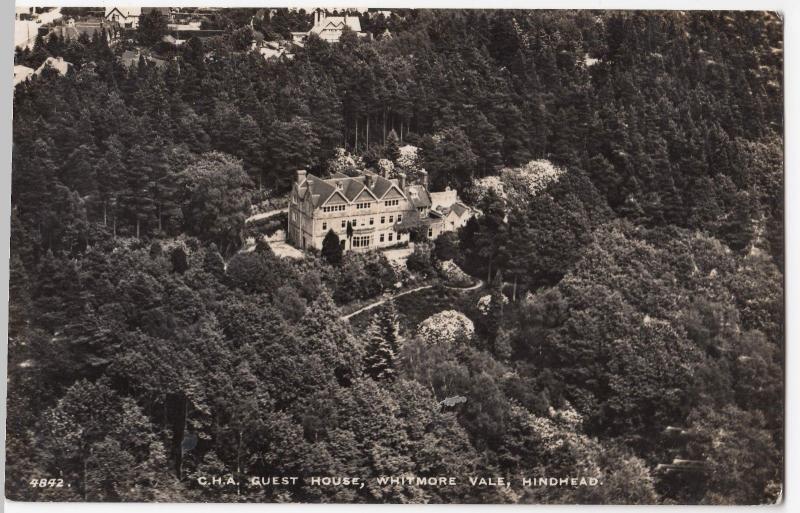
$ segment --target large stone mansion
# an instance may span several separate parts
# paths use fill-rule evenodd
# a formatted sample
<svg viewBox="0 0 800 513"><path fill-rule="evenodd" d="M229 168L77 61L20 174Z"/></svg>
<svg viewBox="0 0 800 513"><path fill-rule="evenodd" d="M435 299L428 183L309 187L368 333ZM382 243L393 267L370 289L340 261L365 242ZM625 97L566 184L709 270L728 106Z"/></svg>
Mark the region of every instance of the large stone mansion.
<svg viewBox="0 0 800 513"><path fill-rule="evenodd" d="M442 232L455 230L464 225L473 214L473 210L460 201L455 190L448 189L441 192L428 191L427 176L423 171L421 184L408 184L404 175L391 179L369 172L353 177L337 173L325 179L309 174L304 170L298 170L289 199L287 239L295 246L302 249L321 249L326 234L332 229L337 235L344 250L367 251L371 249L391 247L409 241L408 228L419 225L427 227L427 238L434 239Z"/></svg>

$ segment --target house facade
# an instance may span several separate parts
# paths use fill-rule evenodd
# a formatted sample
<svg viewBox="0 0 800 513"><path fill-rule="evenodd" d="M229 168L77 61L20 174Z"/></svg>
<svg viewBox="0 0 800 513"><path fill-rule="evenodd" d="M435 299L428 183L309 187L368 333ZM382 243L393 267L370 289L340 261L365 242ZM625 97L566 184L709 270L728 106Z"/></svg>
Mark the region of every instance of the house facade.
<svg viewBox="0 0 800 513"><path fill-rule="evenodd" d="M304 170L298 170L289 198L287 240L300 249L321 249L325 237L331 229L336 233L344 250L362 251L390 247L409 241L408 228L421 224L428 227L428 238L434 238L444 231L452 231L463 225L473 214L472 210L458 200L454 190L438 204L433 203L424 174L422 184L407 184L403 174L394 180L370 172L353 178L339 173L325 179L309 174ZM454 201L448 205L444 206L451 197Z"/></svg>
<svg viewBox="0 0 800 513"><path fill-rule="evenodd" d="M137 28L141 17L147 15L152 11L159 11L161 15L171 19L171 9L168 7L136 7L130 6L120 7L106 6L104 18L112 22L117 23L123 28L133 29Z"/></svg>
<svg viewBox="0 0 800 513"><path fill-rule="evenodd" d="M299 44L303 44L309 35L316 34L322 39L330 43L334 43L339 41L346 27L355 33L359 37L367 37L369 34L361 32L361 27L359 17L345 14L342 16L328 16L327 12L323 9L317 9L314 13L314 24L310 31L306 32L292 32L292 38L293 42Z"/></svg>
<svg viewBox="0 0 800 513"><path fill-rule="evenodd" d="M118 23L120 27L127 28L138 28L139 17L142 15L142 8L129 6L125 7L120 7L106 6L105 11L105 19L115 23Z"/></svg>

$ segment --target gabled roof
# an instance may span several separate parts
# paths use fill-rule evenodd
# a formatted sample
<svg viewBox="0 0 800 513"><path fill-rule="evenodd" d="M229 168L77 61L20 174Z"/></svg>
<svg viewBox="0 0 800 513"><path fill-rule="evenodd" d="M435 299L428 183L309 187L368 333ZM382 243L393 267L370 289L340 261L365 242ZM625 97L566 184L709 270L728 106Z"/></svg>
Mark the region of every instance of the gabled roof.
<svg viewBox="0 0 800 513"><path fill-rule="evenodd" d="M433 209L439 209L439 207L446 208L450 208L458 199L456 190L448 187L445 191L435 192L430 192L430 196Z"/></svg>
<svg viewBox="0 0 800 513"><path fill-rule="evenodd" d="M413 204L415 208L426 207L430 207L432 203L427 190L422 185L411 185L407 187L406 194L407 199Z"/></svg>
<svg viewBox="0 0 800 513"><path fill-rule="evenodd" d="M356 201L360 202L376 200L377 202L377 198L370 188L364 185L362 189L358 194L352 201Z"/></svg>
<svg viewBox="0 0 800 513"><path fill-rule="evenodd" d="M125 18L132 17L138 17L142 11L141 7L126 6L120 7L115 7L105 6L105 17L107 18L116 11L119 15Z"/></svg>
<svg viewBox="0 0 800 513"><path fill-rule="evenodd" d="M338 197L339 198L346 203L349 203L349 200L344 196L340 190L336 189L334 189L334 191L327 197L322 200L317 206L320 206L325 204L329 202L334 198Z"/></svg>
<svg viewBox="0 0 800 513"><path fill-rule="evenodd" d="M379 201L390 191L394 189L403 197L408 197L407 191L402 191L395 181L373 173L357 176L348 176L337 171L329 178L325 179L309 174L303 182L295 185L299 197L303 198L308 188L308 183L310 182L312 201L314 208L324 205L337 191L349 203L354 202L361 194L369 194L374 201ZM407 189L414 191L417 196L416 206L430 206L430 198L423 186L411 186Z"/></svg>
<svg viewBox="0 0 800 513"><path fill-rule="evenodd" d="M396 186L394 182L382 176L375 174L377 175L372 175L374 180L372 187L372 191L378 199L383 198L390 189L395 188L404 196L405 196L403 192L400 188Z"/></svg>
<svg viewBox="0 0 800 513"><path fill-rule="evenodd" d="M324 30L342 30L346 26L355 32L361 32L360 19L356 16L349 16L345 17L341 16L328 16L323 19L311 29L310 33L320 34Z"/></svg>
<svg viewBox="0 0 800 513"><path fill-rule="evenodd" d="M457 202L452 205L451 210L456 213L457 217L462 217L464 214L469 212L470 208L464 204L460 202Z"/></svg>
<svg viewBox="0 0 800 513"><path fill-rule="evenodd" d="M51 68L57 71L61 75L65 75L72 66L70 62L65 61L62 57L54 58L56 57L47 57L47 58L34 73L39 76L46 68Z"/></svg>
<svg viewBox="0 0 800 513"><path fill-rule="evenodd" d="M341 183L341 189L345 197L352 202L365 188L362 177L350 177L343 179L338 179L334 182L339 186Z"/></svg>
<svg viewBox="0 0 800 513"><path fill-rule="evenodd" d="M329 198L336 190L334 186L328 183L324 180L313 175L309 174L303 182L297 185L298 195L300 198L304 198L306 194L311 194L312 205L316 208Z"/></svg>

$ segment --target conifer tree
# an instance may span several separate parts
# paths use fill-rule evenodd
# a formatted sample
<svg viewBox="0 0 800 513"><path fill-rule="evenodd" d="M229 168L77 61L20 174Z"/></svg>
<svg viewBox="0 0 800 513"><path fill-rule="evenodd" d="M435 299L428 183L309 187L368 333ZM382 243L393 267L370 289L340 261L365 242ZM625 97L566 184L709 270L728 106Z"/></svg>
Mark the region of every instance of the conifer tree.
<svg viewBox="0 0 800 513"><path fill-rule="evenodd" d="M502 274L499 270L493 277L491 285L491 299L487 316L487 329L493 352L495 349L495 343L500 329L502 325L505 297L503 293L503 281Z"/></svg>
<svg viewBox="0 0 800 513"><path fill-rule="evenodd" d="M343 253L339 238L333 230L329 230L324 239L321 253L325 260L332 265L339 265L342 260L342 253Z"/></svg>
<svg viewBox="0 0 800 513"><path fill-rule="evenodd" d="M397 312L393 301L388 301L381 309L377 317L377 321L381 336L388 344L395 353L399 350L399 329L398 331L399 322Z"/></svg>
<svg viewBox="0 0 800 513"><path fill-rule="evenodd" d="M386 155L392 162L396 162L400 156L399 143L399 139L397 134L393 128L387 136L386 141Z"/></svg>
<svg viewBox="0 0 800 513"><path fill-rule="evenodd" d="M382 336L380 323L376 317L367 330L367 341L366 354L364 358L364 372L376 381L389 381L394 379L395 375L395 364L396 352L392 347L389 341Z"/></svg>
<svg viewBox="0 0 800 513"><path fill-rule="evenodd" d="M35 69L39 67L50 55L49 55L43 35L40 32L36 37L33 47L33 49L28 58L27 65Z"/></svg>

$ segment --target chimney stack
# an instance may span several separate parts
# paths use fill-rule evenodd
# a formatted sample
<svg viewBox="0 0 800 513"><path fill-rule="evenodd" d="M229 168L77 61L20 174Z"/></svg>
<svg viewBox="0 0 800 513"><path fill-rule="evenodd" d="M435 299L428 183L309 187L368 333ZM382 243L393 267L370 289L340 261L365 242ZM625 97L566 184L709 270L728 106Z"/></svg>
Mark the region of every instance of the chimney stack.
<svg viewBox="0 0 800 513"><path fill-rule="evenodd" d="M305 170L297 170L296 173L296 182L298 185L302 183L306 178L307 171Z"/></svg>
<svg viewBox="0 0 800 513"><path fill-rule="evenodd" d="M423 170L420 171L422 185L427 191L428 187L428 175L427 171Z"/></svg>
<svg viewBox="0 0 800 513"><path fill-rule="evenodd" d="M399 184L399 188L403 191L405 191L406 183L406 177L405 173L400 172L399 174L398 172Z"/></svg>

